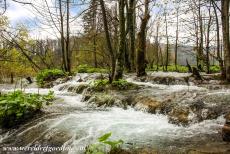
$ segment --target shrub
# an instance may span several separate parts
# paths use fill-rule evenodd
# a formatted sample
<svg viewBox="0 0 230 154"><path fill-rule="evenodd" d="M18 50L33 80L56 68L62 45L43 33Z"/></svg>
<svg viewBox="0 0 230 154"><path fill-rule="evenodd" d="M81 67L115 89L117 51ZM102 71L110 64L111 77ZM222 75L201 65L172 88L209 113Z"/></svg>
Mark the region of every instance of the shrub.
<svg viewBox="0 0 230 154"><path fill-rule="evenodd" d="M214 66L210 66L210 72L213 73L218 73L222 70L220 70L220 66L216 65L212 65Z"/></svg>
<svg viewBox="0 0 230 154"><path fill-rule="evenodd" d="M39 86L43 87L45 83L56 80L58 78L66 76L67 74L61 70L57 69L47 69L43 70L37 74L36 79L37 82Z"/></svg>
<svg viewBox="0 0 230 154"><path fill-rule="evenodd" d="M106 148L106 146L110 146L109 147L110 152L108 153L116 153L116 151L120 151L120 144L121 146L124 142L121 140L107 140L111 137L112 133L108 133L98 138L99 143L95 144L93 144L89 145L86 149L86 154L103 154L107 153Z"/></svg>
<svg viewBox="0 0 230 154"><path fill-rule="evenodd" d="M85 64L84 65L80 65L76 68L76 72L79 73L108 73L108 70L103 68L97 68L90 66L89 66Z"/></svg>
<svg viewBox="0 0 230 154"><path fill-rule="evenodd" d="M12 127L22 122L26 119L30 118L33 114L41 109L43 104L44 103L48 104L49 102L53 100L54 97L53 92L50 92L46 95L24 93L21 91L14 91L16 92L11 92L7 94L4 94L0 96L0 126L3 127L7 128Z"/></svg>

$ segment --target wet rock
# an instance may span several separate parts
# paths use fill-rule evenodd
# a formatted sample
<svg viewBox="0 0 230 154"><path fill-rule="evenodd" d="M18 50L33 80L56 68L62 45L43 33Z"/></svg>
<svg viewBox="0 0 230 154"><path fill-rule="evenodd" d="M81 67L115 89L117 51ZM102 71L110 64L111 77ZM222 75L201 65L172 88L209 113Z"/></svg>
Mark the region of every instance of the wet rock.
<svg viewBox="0 0 230 154"><path fill-rule="evenodd" d="M224 141L230 142L230 113L225 116L226 120L226 122L222 129L222 136Z"/></svg>
<svg viewBox="0 0 230 154"><path fill-rule="evenodd" d="M87 88L90 86L87 84L79 84L77 85L72 85L69 87L68 87L67 91L70 92L72 92L80 94Z"/></svg>
<svg viewBox="0 0 230 154"><path fill-rule="evenodd" d="M161 107L162 103L157 100L153 98L142 96L135 98L135 100L134 100L136 103L135 108L140 110L147 111L147 112L155 114L157 110L161 110Z"/></svg>
<svg viewBox="0 0 230 154"><path fill-rule="evenodd" d="M63 78L58 78L58 79L52 82L49 83L52 83L53 86L56 85L64 83L72 79L72 76L68 76Z"/></svg>
<svg viewBox="0 0 230 154"><path fill-rule="evenodd" d="M190 113L188 108L179 108L175 107L169 114L169 120L171 123L178 124L187 125L189 122L189 113Z"/></svg>
<svg viewBox="0 0 230 154"><path fill-rule="evenodd" d="M101 94L103 95L95 95L90 98L87 103L93 106L100 107L109 107L113 106L115 102L115 98L113 96L105 94Z"/></svg>

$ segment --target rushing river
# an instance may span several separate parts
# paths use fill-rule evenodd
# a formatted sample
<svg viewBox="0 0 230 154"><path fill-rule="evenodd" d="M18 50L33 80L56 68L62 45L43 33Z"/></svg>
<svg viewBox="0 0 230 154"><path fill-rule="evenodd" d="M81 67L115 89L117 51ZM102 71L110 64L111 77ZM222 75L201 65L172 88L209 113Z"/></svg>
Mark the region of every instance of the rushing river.
<svg viewBox="0 0 230 154"><path fill-rule="evenodd" d="M1 147L30 146L42 146L59 147L63 146L67 147L71 147L72 150L59 152L56 151L52 153L68 153L73 154L84 153L84 148L88 145L97 142L97 138L106 133L112 132L112 140L122 139L124 142L123 148L126 149L149 148L158 150L163 152L174 153L187 153L191 149L198 147L207 143L211 144L217 142L222 143L220 134L221 128L225 122L222 116L214 120L206 120L202 122L190 125L186 127L175 125L168 122L168 116L157 114L151 114L129 108L126 110L114 107L105 109L97 108L92 108L86 105L86 103L81 101L82 96L77 94L70 93L65 90L61 91L58 90L60 85L50 89L25 88L25 91L32 93L46 93L50 90L54 90L56 99L54 103L44 109L45 113L17 129L2 133L0 140ZM21 151L21 153L32 153L28 151ZM0 153L5 153L2 149ZM68 83L75 82L74 80ZM40 151L36 153L43 153ZM19 151L14 153L20 153Z"/></svg>

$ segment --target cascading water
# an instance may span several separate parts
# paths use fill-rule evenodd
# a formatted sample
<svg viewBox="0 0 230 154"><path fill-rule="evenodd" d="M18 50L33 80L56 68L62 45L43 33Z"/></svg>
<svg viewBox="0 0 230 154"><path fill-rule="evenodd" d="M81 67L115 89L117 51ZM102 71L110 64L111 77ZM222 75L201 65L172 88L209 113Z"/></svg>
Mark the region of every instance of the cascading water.
<svg viewBox="0 0 230 154"><path fill-rule="evenodd" d="M65 151L64 153L76 154L77 153L84 153L84 148L88 145L96 142L98 137L108 132L112 132L112 139L122 139L125 143L122 148L128 149L132 149L144 147L149 147L169 151L175 149L180 149L181 152L184 152L190 148L195 147L206 142L212 142L212 139L221 140L218 134L220 131L224 123L224 119L222 116L214 120L208 120L185 127L172 124L168 122L168 117L165 115L155 114L151 114L129 108L126 110L114 107L105 109L88 107L85 103L81 101L81 95L67 92L67 87L73 84L83 84L80 82L76 82L76 76L72 81L59 85L58 85L51 89L39 89L39 94L46 93L50 90L53 90L57 99L51 106L45 107L44 111L48 114L42 116L14 131L2 134L0 142L1 146L31 146L36 145L58 147L64 146L72 148L72 151ZM34 93L38 92L38 88L25 89L26 92ZM162 85L154 85L154 86L162 89ZM62 86L66 87L59 91ZM169 87L164 89L167 91ZM171 89L179 89L174 87Z"/></svg>

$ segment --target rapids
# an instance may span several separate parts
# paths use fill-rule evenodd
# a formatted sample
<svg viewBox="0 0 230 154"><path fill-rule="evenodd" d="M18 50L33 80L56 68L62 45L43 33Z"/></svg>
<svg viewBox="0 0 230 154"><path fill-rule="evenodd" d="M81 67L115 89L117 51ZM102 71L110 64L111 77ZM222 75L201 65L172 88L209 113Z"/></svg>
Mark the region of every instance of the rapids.
<svg viewBox="0 0 230 154"><path fill-rule="evenodd" d="M59 152L56 151L52 153L70 153L68 154L84 153L84 149L87 145L92 144L97 142L97 138L106 133L112 132L112 140L122 139L124 142L123 149L131 149L148 148L155 149L163 153L178 153L176 152L186 153L203 145L212 144L223 144L220 133L222 126L224 125L225 119L221 116L213 120L206 120L199 123L192 124L185 127L169 123L168 117L166 115L158 114L150 114L142 111L138 111L130 107L125 110L121 108L114 107L108 108L94 108L90 107L84 102L82 102L82 95L69 92L67 92L65 88L60 91L60 87L64 85L67 87L72 84L79 84L75 77L73 80L63 84L57 85L50 89L26 88L24 92L45 94L50 90L54 91L56 99L52 105L44 107L44 111L45 113L29 122L17 129L5 131L2 131L0 138L0 147L14 147L19 146L23 147L30 146L71 147L71 150ZM138 84L142 84L157 88L164 92L172 90L176 91L181 90L188 89L188 86L181 85L168 86L146 83L135 82L130 79L128 80ZM199 89L199 87L191 86L190 89ZM2 89L2 91L12 91L12 89ZM45 153L45 151L41 151L37 153ZM206 89L200 88L201 92ZM0 153L5 153L1 149ZM26 153L25 151L21 151L21 153Z"/></svg>

